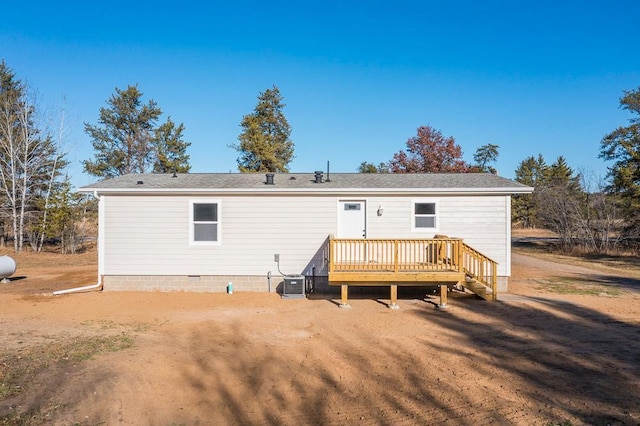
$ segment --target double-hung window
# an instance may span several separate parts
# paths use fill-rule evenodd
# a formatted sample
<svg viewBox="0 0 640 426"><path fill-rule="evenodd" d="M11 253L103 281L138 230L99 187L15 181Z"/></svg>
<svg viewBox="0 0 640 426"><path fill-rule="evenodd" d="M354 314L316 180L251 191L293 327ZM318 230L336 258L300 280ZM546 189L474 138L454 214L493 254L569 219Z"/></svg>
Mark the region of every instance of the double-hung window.
<svg viewBox="0 0 640 426"><path fill-rule="evenodd" d="M190 244L203 245L215 245L220 244L220 202L217 200L192 200L190 203L190 229L189 227Z"/></svg>
<svg viewBox="0 0 640 426"><path fill-rule="evenodd" d="M412 207L413 207L412 216L413 223L412 229L416 231L433 231L437 229L437 203L434 201L414 201Z"/></svg>

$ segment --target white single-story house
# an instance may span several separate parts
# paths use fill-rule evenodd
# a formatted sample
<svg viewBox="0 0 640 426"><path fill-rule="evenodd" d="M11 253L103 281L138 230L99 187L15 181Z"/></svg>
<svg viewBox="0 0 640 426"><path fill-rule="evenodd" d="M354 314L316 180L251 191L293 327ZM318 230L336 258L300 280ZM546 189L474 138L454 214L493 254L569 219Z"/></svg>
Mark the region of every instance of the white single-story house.
<svg viewBox="0 0 640 426"><path fill-rule="evenodd" d="M442 236L458 239L497 263L497 289L505 291L510 273L511 247L511 194L531 193L534 188L491 174L372 174L315 172L266 174L248 173L130 174L106 180L80 188L81 192L92 193L99 198L98 274L104 290L225 292L231 282L234 291L274 291L283 274L300 274L326 286L330 269L329 242L331 238L371 241L422 240Z"/></svg>

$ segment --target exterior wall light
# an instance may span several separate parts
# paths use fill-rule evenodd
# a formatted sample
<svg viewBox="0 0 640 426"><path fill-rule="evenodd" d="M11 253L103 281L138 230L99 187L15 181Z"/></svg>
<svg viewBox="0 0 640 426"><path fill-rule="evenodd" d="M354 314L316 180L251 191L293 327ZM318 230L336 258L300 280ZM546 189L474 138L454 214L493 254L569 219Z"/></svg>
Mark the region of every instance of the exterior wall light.
<svg viewBox="0 0 640 426"><path fill-rule="evenodd" d="M383 205L379 205L377 211L377 216L382 216L384 211L384 209Z"/></svg>

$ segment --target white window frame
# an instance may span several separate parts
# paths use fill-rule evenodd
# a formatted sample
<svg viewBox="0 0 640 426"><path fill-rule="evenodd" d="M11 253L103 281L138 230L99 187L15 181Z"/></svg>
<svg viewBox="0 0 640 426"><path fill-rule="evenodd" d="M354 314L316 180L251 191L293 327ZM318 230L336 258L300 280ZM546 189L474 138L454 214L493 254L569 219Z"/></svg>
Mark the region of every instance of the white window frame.
<svg viewBox="0 0 640 426"><path fill-rule="evenodd" d="M414 232L433 232L438 230L439 226L440 219L439 210L439 200L435 199L416 199L411 201L410 211L411 215L411 230ZM416 204L434 204L434 209L435 213L432 215L419 215L421 216L430 217L434 217L435 226L426 228L427 227L416 227L416 217L415 208Z"/></svg>
<svg viewBox="0 0 640 426"><path fill-rule="evenodd" d="M206 246L216 246L221 245L222 239L222 222L221 218L222 208L222 202L218 199L212 199L204 198L202 199L193 199L189 200L189 216L188 220L189 234L189 245ZM217 204L217 222L202 222L205 223L217 223L217 237L216 241L194 241L194 232L195 224L201 222L194 222L194 204Z"/></svg>

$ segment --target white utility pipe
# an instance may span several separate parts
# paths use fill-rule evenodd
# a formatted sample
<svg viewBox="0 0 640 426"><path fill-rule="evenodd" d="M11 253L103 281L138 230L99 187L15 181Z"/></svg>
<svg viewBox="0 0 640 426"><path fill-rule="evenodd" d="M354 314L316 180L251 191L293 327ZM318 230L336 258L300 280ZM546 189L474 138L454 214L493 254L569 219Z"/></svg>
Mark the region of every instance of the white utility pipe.
<svg viewBox="0 0 640 426"><path fill-rule="evenodd" d="M67 289L63 290L55 291L53 293L54 297L56 295L68 294L69 293L84 291L96 289L102 287L102 283L96 283L98 284L89 285L81 287Z"/></svg>

